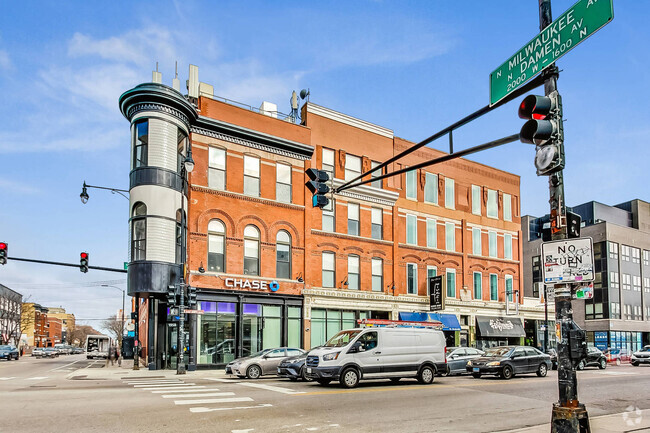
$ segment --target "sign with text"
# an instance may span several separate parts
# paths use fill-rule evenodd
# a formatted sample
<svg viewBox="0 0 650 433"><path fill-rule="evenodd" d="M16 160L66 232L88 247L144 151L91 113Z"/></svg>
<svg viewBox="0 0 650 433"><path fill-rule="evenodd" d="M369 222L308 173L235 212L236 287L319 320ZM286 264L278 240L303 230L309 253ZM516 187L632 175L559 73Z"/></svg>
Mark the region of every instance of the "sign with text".
<svg viewBox="0 0 650 433"><path fill-rule="evenodd" d="M197 314L201 315L204 314L204 310L188 309L184 309L184 313L189 314Z"/></svg>
<svg viewBox="0 0 650 433"><path fill-rule="evenodd" d="M594 280L594 266L592 238L576 238L542 243L543 279L546 284L559 283L589 282Z"/></svg>
<svg viewBox="0 0 650 433"><path fill-rule="evenodd" d="M509 59L490 74L490 106L495 104L543 70L613 19L613 0L580 0L555 20Z"/></svg>
<svg viewBox="0 0 650 433"><path fill-rule="evenodd" d="M428 284L430 296L430 311L436 311L444 309L445 298L445 294L443 286L443 276L434 276L428 278Z"/></svg>

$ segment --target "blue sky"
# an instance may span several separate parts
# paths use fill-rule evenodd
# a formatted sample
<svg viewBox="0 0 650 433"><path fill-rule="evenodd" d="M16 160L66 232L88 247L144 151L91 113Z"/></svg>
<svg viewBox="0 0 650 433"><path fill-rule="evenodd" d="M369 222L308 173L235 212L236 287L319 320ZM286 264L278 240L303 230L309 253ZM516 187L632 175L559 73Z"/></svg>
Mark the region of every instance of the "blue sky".
<svg viewBox="0 0 650 433"><path fill-rule="evenodd" d="M265 100L277 103L280 111L288 112L291 91L310 87L313 102L394 130L396 135L417 142L489 103L488 74L538 33L537 0L469 1L359 1L297 2L191 1L173 2L5 2L0 20L0 117L0 240L8 242L10 256L77 263L80 251L89 251L91 265L121 268L127 259L128 201L107 191L89 190L90 200L85 206L78 200L82 183L128 189L129 153L128 123L119 112L117 102L120 93L150 78L157 61L165 84L171 84L177 60L181 82L186 82L189 63L199 65L199 79L215 86L215 94L257 107ZM595 200L611 205L636 198L650 200L644 167L649 159L650 110L643 102L650 89L648 1L615 1L615 19L557 62L561 72L558 88L563 96L567 163L565 173L568 205ZM114 313L121 305L121 292L100 284L113 284L126 289L124 274L93 271L83 275L76 269L10 262L0 269L0 282L47 306L63 306L83 319L100 319ZM522 214L540 215L548 211L547 178L537 177L533 165L534 147L517 142L476 155L472 159L521 175ZM515 101L454 133L457 150L518 132L523 122L517 117ZM575 2L552 0L553 16L557 17ZM446 149L445 139L432 146Z"/></svg>

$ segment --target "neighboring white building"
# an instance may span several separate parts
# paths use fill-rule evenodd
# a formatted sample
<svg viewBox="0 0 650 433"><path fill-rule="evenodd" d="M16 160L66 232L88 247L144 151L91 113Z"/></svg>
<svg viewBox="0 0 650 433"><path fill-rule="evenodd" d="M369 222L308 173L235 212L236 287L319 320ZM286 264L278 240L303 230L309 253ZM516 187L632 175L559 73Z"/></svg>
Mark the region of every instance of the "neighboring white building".
<svg viewBox="0 0 650 433"><path fill-rule="evenodd" d="M10 344L20 347L20 323L22 303L23 296L17 292L1 284L0 285L0 344Z"/></svg>

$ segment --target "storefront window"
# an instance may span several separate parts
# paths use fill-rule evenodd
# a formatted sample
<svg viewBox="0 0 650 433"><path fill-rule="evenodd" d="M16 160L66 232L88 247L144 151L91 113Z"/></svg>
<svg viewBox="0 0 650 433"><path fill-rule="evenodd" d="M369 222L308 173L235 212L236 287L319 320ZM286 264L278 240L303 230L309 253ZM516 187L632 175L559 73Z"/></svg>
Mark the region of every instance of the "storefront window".
<svg viewBox="0 0 650 433"><path fill-rule="evenodd" d="M253 304L243 304L243 315L242 343L244 356L257 352L263 349L277 347L281 347L281 306Z"/></svg>
<svg viewBox="0 0 650 433"><path fill-rule="evenodd" d="M357 313L359 319L364 319L368 316L366 311L360 311L358 312L352 311L330 310L320 309L312 309L311 314L311 347L319 346L323 344L338 332L342 330L351 329L356 327Z"/></svg>
<svg viewBox="0 0 650 433"><path fill-rule="evenodd" d="M302 310L300 307L293 307L288 307L287 332L287 346L294 348L301 348L302 346L301 316Z"/></svg>
<svg viewBox="0 0 650 433"><path fill-rule="evenodd" d="M197 346L198 364L202 365L221 364L225 364L236 358L235 331L235 303L199 302L199 309L203 310L204 314L197 316Z"/></svg>

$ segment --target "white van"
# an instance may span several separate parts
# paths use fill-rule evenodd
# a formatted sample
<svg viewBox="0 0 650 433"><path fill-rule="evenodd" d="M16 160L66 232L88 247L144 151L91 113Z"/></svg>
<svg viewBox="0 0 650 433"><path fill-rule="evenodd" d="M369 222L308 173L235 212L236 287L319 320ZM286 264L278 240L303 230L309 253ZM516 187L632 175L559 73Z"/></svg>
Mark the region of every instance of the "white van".
<svg viewBox="0 0 650 433"><path fill-rule="evenodd" d="M344 330L332 337L324 346L310 351L306 361L306 375L324 385L336 379L345 387L350 388L357 386L360 380L386 378L395 381L405 377L416 377L420 383L428 384L432 383L437 372L446 372L445 339L442 331L424 328L372 327Z"/></svg>

